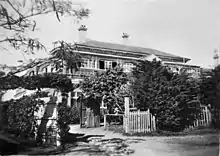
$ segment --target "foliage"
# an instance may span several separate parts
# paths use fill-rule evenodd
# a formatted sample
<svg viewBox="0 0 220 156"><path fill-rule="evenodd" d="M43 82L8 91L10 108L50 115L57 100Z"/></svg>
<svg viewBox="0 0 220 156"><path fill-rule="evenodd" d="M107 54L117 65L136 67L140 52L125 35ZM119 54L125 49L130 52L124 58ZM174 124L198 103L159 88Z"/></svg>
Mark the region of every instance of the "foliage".
<svg viewBox="0 0 220 156"><path fill-rule="evenodd" d="M153 60L152 62L146 61L141 61L137 64L132 73L133 75L133 80L131 84L132 91L134 96L135 103L137 108L145 110L149 108L152 113L156 115L157 123L157 127L162 130L173 131L181 131L193 123L199 112L199 81L192 78L189 78L187 74L183 73L177 74L178 73L173 73L167 70L166 67L162 66L160 62Z"/></svg>
<svg viewBox="0 0 220 156"><path fill-rule="evenodd" d="M77 53L74 52L74 50L75 50L71 44L68 44L63 41L58 41L60 42L55 42L55 45L58 46L50 51L52 58L56 58L58 59L53 62L59 67L57 68L66 66L68 68L66 69L71 69L78 70L80 67L81 60L81 56ZM63 69L64 71L64 68Z"/></svg>
<svg viewBox="0 0 220 156"><path fill-rule="evenodd" d="M16 49L21 49L26 52L31 52L33 53L35 49L39 50L40 49L44 49L44 45L37 39L30 36L30 32L37 30L37 22L33 18L40 15L45 15L50 13L54 13L60 22L60 16L67 15L72 17L76 17L77 21L84 17L88 17L90 11L81 7L73 7L80 4L75 4L70 0L18 0L20 1L14 0L2 0L0 6L0 27L2 31L0 42L3 46L5 42L9 43L11 45Z"/></svg>
<svg viewBox="0 0 220 156"><path fill-rule="evenodd" d="M63 98L62 102L58 104L58 117L57 122L59 130L59 133L61 144L62 147L65 148L65 144L66 140L65 139L68 133L69 129L69 124L71 124L72 117L71 115L72 111L71 113L71 108L69 107L67 107L67 98Z"/></svg>
<svg viewBox="0 0 220 156"><path fill-rule="evenodd" d="M210 74L202 77L202 82L200 87L201 95L201 102L206 105L210 106L212 114L212 126L215 128L220 128L220 123L219 119L220 113L219 115L220 107L219 103L220 97L220 66L217 66Z"/></svg>
<svg viewBox="0 0 220 156"><path fill-rule="evenodd" d="M4 76L5 74L5 72L1 71L0 72L0 77Z"/></svg>
<svg viewBox="0 0 220 156"><path fill-rule="evenodd" d="M78 108L74 106L73 106L70 111L70 116L71 124L79 124L80 122L80 112L79 108Z"/></svg>
<svg viewBox="0 0 220 156"><path fill-rule="evenodd" d="M103 99L109 111L109 113L114 113L114 109L117 107L121 111L122 111L124 103L123 102L123 96L127 93L123 92L122 93L122 88L126 86L128 79L127 75L124 73L122 69L117 67L117 68L112 69L108 69L107 71L99 73L98 72L93 76L84 79L84 81L80 84L81 88L82 89L84 94L84 98L89 99L94 99L99 101L99 102ZM87 104L88 108L93 106L90 106L88 102Z"/></svg>
<svg viewBox="0 0 220 156"><path fill-rule="evenodd" d="M217 66L212 72L209 76L203 77L202 78L202 83L200 88L201 90L201 99L202 103L207 104L209 104L214 108L220 109L219 101L220 99L220 66Z"/></svg>
<svg viewBox="0 0 220 156"><path fill-rule="evenodd" d="M19 135L24 135L27 137L33 137L33 136L36 131L37 127L36 117L34 116L34 112L37 112L39 108L39 105L43 105L45 104L43 101L35 99L31 96L25 96L17 100L11 100L7 102L8 104L7 112L8 124L8 129L11 130Z"/></svg>
<svg viewBox="0 0 220 156"><path fill-rule="evenodd" d="M5 77L0 78L0 89L4 90L13 89L19 88L19 87L27 89L32 90L43 88L56 88L62 91L69 91L73 89L73 85L71 81L66 75L62 75L54 73L50 73L48 74L41 75L27 76L20 77L13 75L9 75Z"/></svg>
<svg viewBox="0 0 220 156"><path fill-rule="evenodd" d="M33 96L33 98L40 98L49 97L49 93L44 91L37 91Z"/></svg>

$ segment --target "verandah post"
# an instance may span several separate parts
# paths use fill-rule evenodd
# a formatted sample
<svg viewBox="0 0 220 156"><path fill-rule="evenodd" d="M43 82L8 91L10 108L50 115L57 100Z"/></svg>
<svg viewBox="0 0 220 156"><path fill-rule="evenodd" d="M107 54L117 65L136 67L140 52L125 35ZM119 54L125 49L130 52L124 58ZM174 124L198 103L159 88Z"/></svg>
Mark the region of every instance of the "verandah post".
<svg viewBox="0 0 220 156"><path fill-rule="evenodd" d="M129 133L129 111L130 113L129 106L129 97L125 97L124 99L125 113L124 112L125 118L124 122L125 126L125 133Z"/></svg>

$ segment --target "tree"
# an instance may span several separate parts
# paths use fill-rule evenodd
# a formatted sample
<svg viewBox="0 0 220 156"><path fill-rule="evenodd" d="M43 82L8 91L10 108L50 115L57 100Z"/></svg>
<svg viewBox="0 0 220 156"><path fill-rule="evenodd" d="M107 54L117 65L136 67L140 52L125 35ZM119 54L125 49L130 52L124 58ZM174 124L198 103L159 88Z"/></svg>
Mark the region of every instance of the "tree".
<svg viewBox="0 0 220 156"><path fill-rule="evenodd" d="M202 77L202 82L200 87L201 95L201 101L204 105L208 105L212 113L212 126L216 128L220 128L220 122L219 120L220 116L219 112L220 108L219 99L220 101L220 66L218 66L208 75L206 75Z"/></svg>
<svg viewBox="0 0 220 156"><path fill-rule="evenodd" d="M157 121L158 128L163 130L174 131L180 131L192 124L199 112L199 83L198 81L188 77L188 75L184 73L177 74L167 70L166 67L162 66L160 62L153 60L153 62L145 61L141 61L137 63L132 73L133 77L133 81L131 84L132 91L134 95L135 104L137 108L145 110L149 108L153 114L155 114Z"/></svg>
<svg viewBox="0 0 220 156"><path fill-rule="evenodd" d="M117 108L122 112L124 111L123 108L124 104L123 99L123 97L126 93L126 91L123 92L123 88L127 85L128 79L127 75L123 72L123 69L117 67L113 69L108 69L107 71L99 73L98 72L93 76L86 78L85 79L80 85L80 87L83 91L84 95L84 97L88 99L91 98L99 101L99 103L102 99L106 105L108 109L109 113L114 113L114 109ZM92 107L88 103L87 107Z"/></svg>
<svg viewBox="0 0 220 156"><path fill-rule="evenodd" d="M67 74L65 72L65 66L67 70L69 69L73 70L73 69L77 71L80 67L81 61L81 56L77 53L74 52L74 50L75 50L71 44L68 44L63 41L62 41L55 42L55 45L59 45L56 48L52 49L50 53L51 53L53 61L58 67L62 67L63 71L63 74Z"/></svg>
<svg viewBox="0 0 220 156"><path fill-rule="evenodd" d="M35 49L39 50L40 49L45 49L44 45L42 45L38 39L30 37L30 34L27 34L31 31L35 31L37 28L37 24L33 17L41 15L45 15L51 13L55 13L56 17L60 22L60 16L67 15L76 17L78 21L84 17L88 17L89 13L89 10L83 8L77 9L75 6L78 4L74 4L71 0L1 0L0 9L0 25L1 33L0 43L3 48L6 42L13 46L16 49L21 49L25 51L25 52L29 52L33 53Z"/></svg>
<svg viewBox="0 0 220 156"><path fill-rule="evenodd" d="M203 76L202 79L202 83L200 88L201 90L201 97L202 103L203 103L207 105L209 104L214 108L220 109L219 101L220 99L220 66L217 66L213 71L212 69L212 73L211 73L207 76Z"/></svg>

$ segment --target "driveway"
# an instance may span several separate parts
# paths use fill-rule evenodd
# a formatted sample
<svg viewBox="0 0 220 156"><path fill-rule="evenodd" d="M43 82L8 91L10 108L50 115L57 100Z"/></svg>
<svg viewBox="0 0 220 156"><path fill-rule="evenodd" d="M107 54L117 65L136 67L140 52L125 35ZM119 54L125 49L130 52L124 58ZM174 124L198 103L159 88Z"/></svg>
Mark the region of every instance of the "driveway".
<svg viewBox="0 0 220 156"><path fill-rule="evenodd" d="M215 144L205 145L200 143L203 141L209 140L209 141L214 138L216 143L216 138L218 141L218 135L214 134L215 135L207 135L205 138L204 136L201 140L201 136L195 136L173 137L129 137L109 131L104 131L103 127L95 128L86 128L80 129L79 125L72 125L70 131L70 132L75 133L83 133L86 135L103 135L103 136L100 140L102 140L117 138L123 140L123 143L127 145L126 150L129 151L134 151L129 153L124 152L124 154L120 153L120 155L124 155L143 156L208 156L206 155L215 156L219 156L218 149L219 151L219 145ZM67 154L68 155L77 155L77 153L73 151ZM92 154L88 154L88 150L86 153L79 153L82 155L92 155ZM100 145L99 148L103 148L101 147L103 143L100 141ZM116 153L117 148L113 149ZM101 153L99 154L102 155L107 155L105 154ZM100 155L97 153L93 154L95 155ZM107 143L111 145L111 142Z"/></svg>

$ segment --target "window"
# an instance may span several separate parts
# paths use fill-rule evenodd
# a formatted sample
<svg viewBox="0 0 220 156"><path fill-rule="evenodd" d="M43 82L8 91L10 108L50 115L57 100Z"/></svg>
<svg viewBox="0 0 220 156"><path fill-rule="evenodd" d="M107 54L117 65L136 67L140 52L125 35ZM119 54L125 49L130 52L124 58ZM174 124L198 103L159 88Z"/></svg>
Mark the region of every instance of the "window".
<svg viewBox="0 0 220 156"><path fill-rule="evenodd" d="M107 61L101 60L99 62L99 69L108 69L113 68L117 66L117 62L109 61L105 60Z"/></svg>
<svg viewBox="0 0 220 156"><path fill-rule="evenodd" d="M94 69L95 67L95 60L88 60L88 68L90 68Z"/></svg>
<svg viewBox="0 0 220 156"><path fill-rule="evenodd" d="M112 62L112 66L113 68L117 66L117 62Z"/></svg>
<svg viewBox="0 0 220 156"><path fill-rule="evenodd" d="M88 67L88 63L87 59L83 59L81 63L81 67L83 68L87 68Z"/></svg>
<svg viewBox="0 0 220 156"><path fill-rule="evenodd" d="M105 69L113 68L112 67L112 61L105 61Z"/></svg>
<svg viewBox="0 0 220 156"><path fill-rule="evenodd" d="M134 65L131 63L124 63L123 67L125 71L126 72L130 71L133 67L134 69Z"/></svg>
<svg viewBox="0 0 220 156"><path fill-rule="evenodd" d="M84 68L90 68L94 69L95 67L95 60L89 59L84 59L81 64L81 67Z"/></svg>
<svg viewBox="0 0 220 156"><path fill-rule="evenodd" d="M103 61L99 61L99 69L105 69L105 62Z"/></svg>

